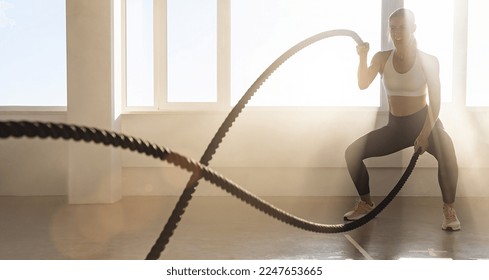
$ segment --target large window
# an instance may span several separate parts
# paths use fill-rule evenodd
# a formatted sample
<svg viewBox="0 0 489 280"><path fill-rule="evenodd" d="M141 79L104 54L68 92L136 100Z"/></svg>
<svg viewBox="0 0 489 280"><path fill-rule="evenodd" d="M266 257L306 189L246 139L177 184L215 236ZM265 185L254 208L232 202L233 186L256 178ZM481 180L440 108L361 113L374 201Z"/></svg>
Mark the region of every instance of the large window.
<svg viewBox="0 0 489 280"><path fill-rule="evenodd" d="M267 1L245 0L230 0L230 36L230 44L223 44L232 50L230 57L220 57L227 52L218 48L218 41L228 38L218 34L218 0L171 0L161 1L164 5L163 20L166 24L164 32L155 31L159 20L152 17L159 14L151 0L126 0L127 51L127 106L150 106L164 108L172 103L218 103L217 85L226 81L218 81L217 60L222 59L231 65L230 76L231 92L227 92L231 105L235 103L266 67L284 51L309 36L332 29L350 29L356 31L362 38L370 43L373 50L380 49L381 4L358 0L352 2L315 0L296 1L272 0ZM356 70L358 59L355 49L355 42L350 38L343 37L325 40L316 44L299 53L279 69L260 91L251 104L261 106L380 106L380 83L375 83L366 91L359 91L356 82ZM164 55L164 73L152 72L158 65L157 57ZM155 89L154 84L160 84L163 90ZM153 47L162 41L165 47Z"/></svg>
<svg viewBox="0 0 489 280"><path fill-rule="evenodd" d="M167 102L217 102L217 0L167 0L167 51L168 73Z"/></svg>
<svg viewBox="0 0 489 280"><path fill-rule="evenodd" d="M154 88L154 67L153 36L153 0L131 0L126 2L126 57L127 72L126 76L127 106L132 106L136 107L143 106L147 106L151 107L155 105Z"/></svg>
<svg viewBox="0 0 489 280"><path fill-rule="evenodd" d="M168 0L164 1L142 0L126 0L126 16L127 92L126 105L130 107L154 107L165 108L169 103L217 102L217 0Z"/></svg>
<svg viewBox="0 0 489 280"><path fill-rule="evenodd" d="M468 22L467 75L467 87L466 102L468 106L489 106L489 85L487 81L487 68L489 64L489 39L487 35L487 28L489 25L489 19L487 16L487 1L483 0L470 0L468 8Z"/></svg>
<svg viewBox="0 0 489 280"><path fill-rule="evenodd" d="M336 29L351 29L358 33L364 40L369 42L373 52L380 50L381 31L381 1L353 0L349 1L319 0L270 0L266 1L256 0L232 0L231 5L231 48L232 52L231 63L231 99L234 104L255 80L275 59L292 46L306 38L321 32ZM351 38L340 37L327 39L305 49L284 64L264 85L250 104L264 106L379 106L380 102L379 83L373 83L369 90L359 91L357 84L357 74L358 56L355 49L356 44Z"/></svg>
<svg viewBox="0 0 489 280"><path fill-rule="evenodd" d="M458 92L461 84L467 84L466 102L470 106L489 106L489 88L485 82L481 65L489 64L489 57L486 53L489 41L481 30L489 23L483 12L485 4L483 0L467 1L469 9L467 61L454 56L454 45L460 54L460 38L453 37L466 35L459 25L462 17L465 25L465 6L454 0L405 1L321 0L126 0L126 105L130 107L144 106L159 109L217 108L222 105L233 106L267 67L288 49L306 38L324 31L339 29L349 29L358 33L363 40L370 43L369 61L375 52L381 50L381 42L387 43L388 32L383 32L387 23L386 15L398 5L403 5L415 12L417 27L415 35L420 49L437 57L440 63L440 74L443 102L459 102L460 98L454 98L453 86L456 82L457 97L465 93ZM356 73L359 59L355 49L356 43L349 37L335 37L316 43L299 52L280 67L265 83L251 102L251 106L315 106L328 107L347 106L378 107L384 105L379 78L366 90L358 90ZM460 77L462 66L466 61L468 68L467 79Z"/></svg>
<svg viewBox="0 0 489 280"><path fill-rule="evenodd" d="M33 0L14 1L8 0L0 0L0 106L67 106L66 57L66 23L65 0L45 0L41 1Z"/></svg>

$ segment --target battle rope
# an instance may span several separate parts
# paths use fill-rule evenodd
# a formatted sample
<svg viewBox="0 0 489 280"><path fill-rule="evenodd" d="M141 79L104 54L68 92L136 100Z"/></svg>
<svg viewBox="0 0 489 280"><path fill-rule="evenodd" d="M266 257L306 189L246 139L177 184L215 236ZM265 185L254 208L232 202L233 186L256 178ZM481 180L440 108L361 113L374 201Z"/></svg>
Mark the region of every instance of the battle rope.
<svg viewBox="0 0 489 280"><path fill-rule="evenodd" d="M223 123L207 148L199 163L155 144L119 133L87 127L73 125L37 122L0 122L0 138L16 137L43 138L49 138L101 143L108 146L119 147L158 158L193 173L163 231L148 255L145 259L158 259L177 225L201 178L205 179L252 206L281 221L305 230L322 233L338 233L352 230L363 225L372 219L387 206L402 188L415 166L419 154L415 152L408 166L396 185L381 203L367 215L356 221L346 224L330 225L314 223L289 214L269 204L210 169L206 167L231 126L250 99L268 77L285 61L300 50L313 43L332 36L350 36L358 43L362 43L360 37L352 31L346 30L333 30L317 34L301 42L290 49L281 56L265 70L231 111Z"/></svg>
<svg viewBox="0 0 489 280"><path fill-rule="evenodd" d="M285 52L272 63L256 80L250 87L230 112L214 136L201 158L200 163L204 165L208 165L223 139L239 115L246 106L249 101L262 85L272 74L276 70L288 59L301 50L314 43L327 38L335 36L347 36L352 38L358 44L364 43L357 33L350 30L339 29L322 32L306 39L300 42ZM194 173L190 178L160 235L145 259L158 259L168 243L184 213L199 183L200 176Z"/></svg>

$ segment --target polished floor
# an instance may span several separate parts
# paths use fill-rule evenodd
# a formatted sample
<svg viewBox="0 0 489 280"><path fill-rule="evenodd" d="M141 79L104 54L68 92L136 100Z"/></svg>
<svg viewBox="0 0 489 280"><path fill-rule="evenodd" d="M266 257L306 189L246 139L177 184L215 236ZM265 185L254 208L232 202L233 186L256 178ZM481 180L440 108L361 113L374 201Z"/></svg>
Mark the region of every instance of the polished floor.
<svg viewBox="0 0 489 280"><path fill-rule="evenodd" d="M393 260L408 258L443 258L468 260L489 258L489 198L458 198L456 206L463 230L456 232L441 231L441 201L439 197L398 197L376 218L365 226L349 232L337 234L321 234L304 231L279 222L248 206L233 197L199 197L193 199L169 244L160 259L184 260L188 259L205 260L304 259L335 260L351 259L360 260L370 259ZM67 205L65 197L0 197L0 259L27 260L101 259L120 260L143 260L162 229L176 202L177 197L126 197L117 203L105 205ZM298 216L315 222L331 224L343 223L342 216L354 203L354 197L266 197L268 201Z"/></svg>

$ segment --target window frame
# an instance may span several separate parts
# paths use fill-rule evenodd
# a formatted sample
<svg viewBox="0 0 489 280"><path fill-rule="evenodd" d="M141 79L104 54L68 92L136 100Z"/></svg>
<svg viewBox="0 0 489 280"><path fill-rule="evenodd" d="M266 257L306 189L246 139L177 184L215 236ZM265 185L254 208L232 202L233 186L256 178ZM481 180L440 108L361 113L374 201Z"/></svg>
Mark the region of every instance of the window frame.
<svg viewBox="0 0 489 280"><path fill-rule="evenodd" d="M229 67L230 47L230 28L226 27L229 20L229 16L230 0L217 0L217 49L221 50L217 56L217 102L168 102L167 97L167 44L167 28L166 24L167 20L167 0L153 0L153 5L154 9L153 13L154 21L153 29L154 47L154 106L127 106L127 89L124 85L122 92L122 112L127 113L144 111L149 112L174 111L223 111L229 109L229 96L230 88L228 80L230 79ZM122 25L126 26L126 0L122 0ZM125 44L126 40L124 36L122 56L124 61L127 55ZM127 75L127 70L123 72ZM123 79L125 85L125 76ZM125 27L123 32L125 34Z"/></svg>

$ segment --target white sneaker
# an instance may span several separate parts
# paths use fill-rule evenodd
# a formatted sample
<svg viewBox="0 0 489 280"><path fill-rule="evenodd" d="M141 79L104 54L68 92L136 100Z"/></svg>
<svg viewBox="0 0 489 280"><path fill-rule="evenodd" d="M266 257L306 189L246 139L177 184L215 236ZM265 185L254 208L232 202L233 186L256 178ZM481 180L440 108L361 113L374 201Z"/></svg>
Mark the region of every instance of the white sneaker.
<svg viewBox="0 0 489 280"><path fill-rule="evenodd" d="M344 220L349 221L354 221L359 219L366 215L375 208L375 204L371 205L359 199L354 207L352 211L347 212L344 216Z"/></svg>
<svg viewBox="0 0 489 280"><path fill-rule="evenodd" d="M457 231L461 229L460 221L458 220L455 209L452 205L444 204L443 207L443 212L444 218L442 224L442 228L443 230L452 231Z"/></svg>

